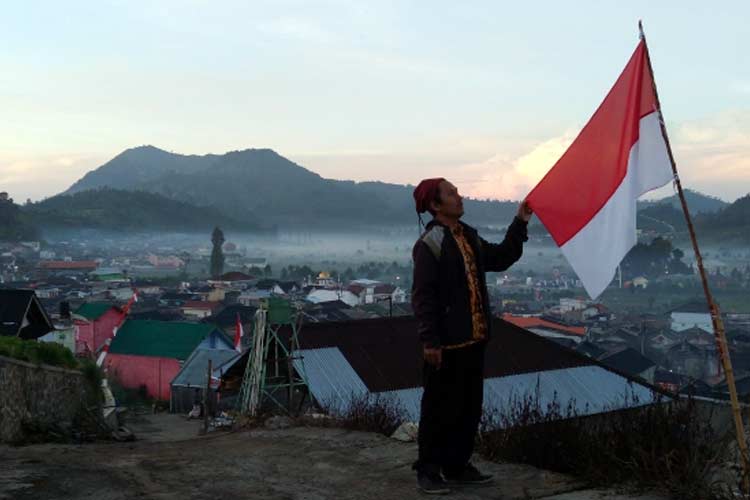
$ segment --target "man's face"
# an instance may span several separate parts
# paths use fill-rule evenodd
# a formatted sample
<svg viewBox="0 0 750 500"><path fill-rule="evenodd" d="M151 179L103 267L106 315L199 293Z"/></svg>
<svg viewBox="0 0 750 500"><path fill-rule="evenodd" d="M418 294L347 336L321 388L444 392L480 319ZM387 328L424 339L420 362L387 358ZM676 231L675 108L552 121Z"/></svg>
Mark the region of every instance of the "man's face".
<svg viewBox="0 0 750 500"><path fill-rule="evenodd" d="M459 218L464 214L464 210L462 198L457 189L453 184L448 181L442 181L439 186L440 199L440 203L433 202L432 205L436 215L441 215L451 218Z"/></svg>

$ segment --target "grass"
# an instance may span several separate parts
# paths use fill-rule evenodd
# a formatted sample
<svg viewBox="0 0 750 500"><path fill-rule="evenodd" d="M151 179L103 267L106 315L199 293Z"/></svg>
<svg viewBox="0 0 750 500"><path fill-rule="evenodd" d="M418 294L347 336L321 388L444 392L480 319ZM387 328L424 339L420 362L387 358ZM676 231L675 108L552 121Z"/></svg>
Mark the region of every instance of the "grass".
<svg viewBox="0 0 750 500"><path fill-rule="evenodd" d="M573 403L563 407L557 402L541 405L538 393L512 400L506 413L485 414L478 440L478 451L490 460L524 463L537 467L578 476L593 486L625 485L637 490L658 490L677 500L715 500L731 498L730 489L737 486L713 483L713 473L725 458L710 422L710 415L699 412L694 400L665 401L657 396L656 403L627 410L582 417L577 415Z"/></svg>
<svg viewBox="0 0 750 500"><path fill-rule="evenodd" d="M330 416L330 419L310 420L309 424L344 428L354 430L373 432L389 436L406 420L406 412L399 404L392 399L378 394L352 394L347 404L334 403L330 401L321 404L321 410Z"/></svg>
<svg viewBox="0 0 750 500"><path fill-rule="evenodd" d="M60 344L45 342L38 342L34 340L25 340L15 337L0 337L0 355L37 364L44 364L71 369L79 369L79 363L70 350Z"/></svg>

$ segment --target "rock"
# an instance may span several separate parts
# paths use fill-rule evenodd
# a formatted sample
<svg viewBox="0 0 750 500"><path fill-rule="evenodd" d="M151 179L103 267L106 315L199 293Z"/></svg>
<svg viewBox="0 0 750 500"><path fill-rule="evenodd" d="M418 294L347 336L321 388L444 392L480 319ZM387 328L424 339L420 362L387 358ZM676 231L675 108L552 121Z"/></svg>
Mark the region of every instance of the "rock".
<svg viewBox="0 0 750 500"><path fill-rule="evenodd" d="M275 430L288 428L293 426L294 422L290 417L286 416L274 416L269 418L264 422L264 426L268 429Z"/></svg>
<svg viewBox="0 0 750 500"><path fill-rule="evenodd" d="M418 433L418 425L413 422L403 422L394 432L391 436L391 438L404 442L412 442L416 441Z"/></svg>

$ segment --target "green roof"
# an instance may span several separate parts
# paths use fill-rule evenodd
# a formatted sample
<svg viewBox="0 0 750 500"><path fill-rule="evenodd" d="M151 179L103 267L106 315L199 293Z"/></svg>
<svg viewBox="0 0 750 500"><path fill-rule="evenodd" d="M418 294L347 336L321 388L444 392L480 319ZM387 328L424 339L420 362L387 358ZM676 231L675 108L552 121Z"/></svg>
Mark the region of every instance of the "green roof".
<svg viewBox="0 0 750 500"><path fill-rule="evenodd" d="M194 323L170 322L147 320L127 320L119 329L109 348L109 353L114 354L136 355L182 359L187 359L197 346L216 329L215 325Z"/></svg>
<svg viewBox="0 0 750 500"><path fill-rule="evenodd" d="M106 313L110 309L116 306L110 303L99 302L83 303L74 313L75 314L86 318L87 319L92 321L97 319Z"/></svg>

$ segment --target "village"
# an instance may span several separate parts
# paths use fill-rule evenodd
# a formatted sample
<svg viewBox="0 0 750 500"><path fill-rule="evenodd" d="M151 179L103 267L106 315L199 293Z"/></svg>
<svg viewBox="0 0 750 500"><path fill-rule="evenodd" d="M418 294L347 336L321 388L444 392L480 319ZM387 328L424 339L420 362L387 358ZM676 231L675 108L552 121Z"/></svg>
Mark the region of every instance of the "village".
<svg viewBox="0 0 750 500"><path fill-rule="evenodd" d="M266 366L263 381L254 381L261 395L252 411L263 414L303 416L334 414L369 397L384 398L395 412L385 426L375 429L413 442L421 395L420 350L410 303L410 263L372 263L315 271L304 265L283 266L277 275L267 260L215 235L213 249L207 246L190 252L161 247L128 252L121 249L93 250L83 242L3 244L0 292L2 336L61 345L77 359L95 363L104 376L102 414L116 439L149 440L150 427L182 438L234 428L250 408L250 370L259 363ZM555 418L577 418L631 411L667 397L688 396L714 401L725 414L721 426L728 427L728 389L721 370L711 320L704 302L689 301L660 312L638 312L584 299L577 282L555 268L547 275L508 271L489 283L497 331L489 345L491 363L485 373L485 411L497 417L516 399L534 394L540 408L561 408ZM50 431L59 438L66 416L46 409L44 415L35 415L34 404L6 401L1 421L3 442L20 443ZM724 315L741 398L750 393L750 313L732 311ZM656 283L645 277L611 285L616 297L631 297ZM260 334L282 354L255 359ZM573 479L558 479L557 493L581 488ZM312 440L325 447L331 436L311 431ZM221 269L211 269L211 254L221 249ZM737 288L747 288L747 278L741 275ZM3 357L3 370L10 370L10 359ZM685 274L686 284L695 278Z"/></svg>
<svg viewBox="0 0 750 500"><path fill-rule="evenodd" d="M750 305L749 80L736 63L744 57L750 3L731 0L725 4L613 3L297 2L74 2L11 3L4 9L6 46L0 146L0 500L166 499L383 500L447 495L458 500L730 500L750 498Z"/></svg>

